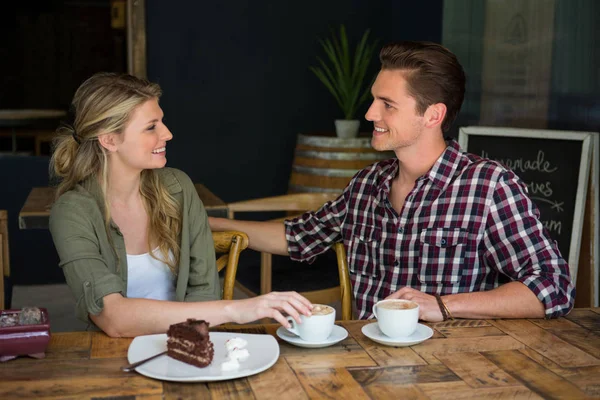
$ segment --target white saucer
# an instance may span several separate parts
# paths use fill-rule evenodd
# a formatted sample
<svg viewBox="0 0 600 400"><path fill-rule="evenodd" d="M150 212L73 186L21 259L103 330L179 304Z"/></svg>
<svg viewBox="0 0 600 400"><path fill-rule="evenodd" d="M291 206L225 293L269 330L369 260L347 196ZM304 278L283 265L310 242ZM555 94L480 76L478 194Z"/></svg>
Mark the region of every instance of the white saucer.
<svg viewBox="0 0 600 400"><path fill-rule="evenodd" d="M375 342L385 345L399 347L411 346L422 342L432 337L433 335L433 330L427 326L419 323L415 331L412 335L405 337L392 338L382 333L377 322L374 322L363 326L361 330L363 334Z"/></svg>
<svg viewBox="0 0 600 400"><path fill-rule="evenodd" d="M317 342L309 342L305 341L298 336L292 333L282 326L278 328L276 332L277 336L287 342L300 347L311 348L318 348L330 346L339 342L347 338L348 337L348 333L346 329L335 324L329 337L323 341Z"/></svg>

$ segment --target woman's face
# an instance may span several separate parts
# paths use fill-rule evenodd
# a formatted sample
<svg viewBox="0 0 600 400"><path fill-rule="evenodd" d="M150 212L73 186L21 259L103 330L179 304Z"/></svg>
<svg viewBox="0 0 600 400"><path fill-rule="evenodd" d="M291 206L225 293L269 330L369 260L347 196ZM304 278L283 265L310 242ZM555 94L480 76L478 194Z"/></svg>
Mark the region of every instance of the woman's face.
<svg viewBox="0 0 600 400"><path fill-rule="evenodd" d="M113 167L135 170L162 168L166 165L166 143L174 137L162 121L164 114L158 103L158 99L151 99L136 108L133 113L127 126L122 134L115 137L115 149L111 155L111 162Z"/></svg>

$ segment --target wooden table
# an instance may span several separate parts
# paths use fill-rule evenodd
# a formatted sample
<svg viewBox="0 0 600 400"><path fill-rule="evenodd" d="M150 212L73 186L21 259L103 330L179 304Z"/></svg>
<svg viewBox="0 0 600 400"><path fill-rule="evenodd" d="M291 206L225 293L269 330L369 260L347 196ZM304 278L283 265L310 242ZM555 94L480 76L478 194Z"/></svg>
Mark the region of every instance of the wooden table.
<svg viewBox="0 0 600 400"><path fill-rule="evenodd" d="M361 333L361 327L370 321L339 322L351 333L348 338L337 345L320 349L299 348L280 341L280 358L274 366L260 374L235 380L210 383L176 383L154 380L135 373L123 373L118 368L127 363L126 356L131 339L111 339L104 334L87 332L59 333L53 335L45 359L19 358L0 365L0 399L53 397L87 399L152 399L201 398L224 399L237 398L282 400L316 398L345 399L390 399L523 398L534 399L600 397L600 308L574 310L568 317L555 320L469 320L431 324L435 333L432 339L411 347L389 347L376 344ZM249 333L264 333L274 335L278 325L254 325L216 329Z"/></svg>
<svg viewBox="0 0 600 400"><path fill-rule="evenodd" d="M24 205L19 214L19 225L20 229L48 229L50 210L54 201L55 191L54 187L34 187L28 196ZM209 216L220 217L226 218L228 214L227 205L209 190L201 184L195 184L196 190L206 209Z"/></svg>

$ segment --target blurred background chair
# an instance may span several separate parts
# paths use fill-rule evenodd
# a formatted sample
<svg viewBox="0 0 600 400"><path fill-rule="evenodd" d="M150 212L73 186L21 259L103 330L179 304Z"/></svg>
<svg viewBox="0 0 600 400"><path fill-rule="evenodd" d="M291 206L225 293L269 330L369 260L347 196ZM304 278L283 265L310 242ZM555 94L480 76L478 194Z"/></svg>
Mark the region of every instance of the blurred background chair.
<svg viewBox="0 0 600 400"><path fill-rule="evenodd" d="M237 287L250 296L254 296L272 291L297 291L314 303L330 304L340 300L342 313L341 319L348 320L352 319L352 292L350 283L346 253L342 243L337 243L329 250L316 258L313 264L295 262L286 256L274 256L268 253L260 253L260 265L244 263L239 269L237 275ZM228 204L230 218L234 217L236 212L292 212L296 213L319 209L325 202L337 198L336 193L297 193L239 202ZM283 222L285 218L276 220Z"/></svg>
<svg viewBox="0 0 600 400"><path fill-rule="evenodd" d="M216 259L217 271L225 269L222 298L225 300L233 300L233 295L239 258L241 252L248 247L248 238L245 233L236 231L226 231L222 232L213 232L212 235L216 254L221 256Z"/></svg>
<svg viewBox="0 0 600 400"><path fill-rule="evenodd" d="M0 310L5 309L5 306L10 305L10 300L7 298L10 293L10 289L7 281L10 274L10 264L8 238L8 219L6 210L0 210L0 283Z"/></svg>

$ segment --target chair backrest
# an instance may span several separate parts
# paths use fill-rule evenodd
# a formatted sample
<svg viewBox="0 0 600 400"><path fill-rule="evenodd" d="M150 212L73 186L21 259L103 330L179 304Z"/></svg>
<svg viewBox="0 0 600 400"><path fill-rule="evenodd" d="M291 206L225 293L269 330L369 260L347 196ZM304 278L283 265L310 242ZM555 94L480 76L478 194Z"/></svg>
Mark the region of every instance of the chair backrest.
<svg viewBox="0 0 600 400"><path fill-rule="evenodd" d="M342 320L352 320L352 299L353 293L349 273L346 251L342 242L337 242L334 246L337 258L338 264L341 294L342 316Z"/></svg>
<svg viewBox="0 0 600 400"><path fill-rule="evenodd" d="M338 193L294 193L283 195L237 202L228 204L229 217L233 218L235 212L275 211L287 211L304 212L318 209L325 203L338 197ZM339 280L340 284L339 289L340 297L342 305L342 320L352 320L352 289L350 281L347 257L343 243L336 243L334 247L338 266ZM264 253L261 259L263 270L265 266L270 270L271 264L270 255ZM303 292L302 294L311 299L310 292Z"/></svg>
<svg viewBox="0 0 600 400"><path fill-rule="evenodd" d="M0 210L0 310L5 309L5 297L4 276L8 277L10 275L9 264L9 254L8 235L7 212L6 210Z"/></svg>
<svg viewBox="0 0 600 400"><path fill-rule="evenodd" d="M214 232L212 233L216 255L220 255L216 261L218 272L226 267L223 288L223 299L228 300L233 300L233 292L235 284L235 280L240 253L248 247L248 238L245 233L236 231L226 231L222 232Z"/></svg>

